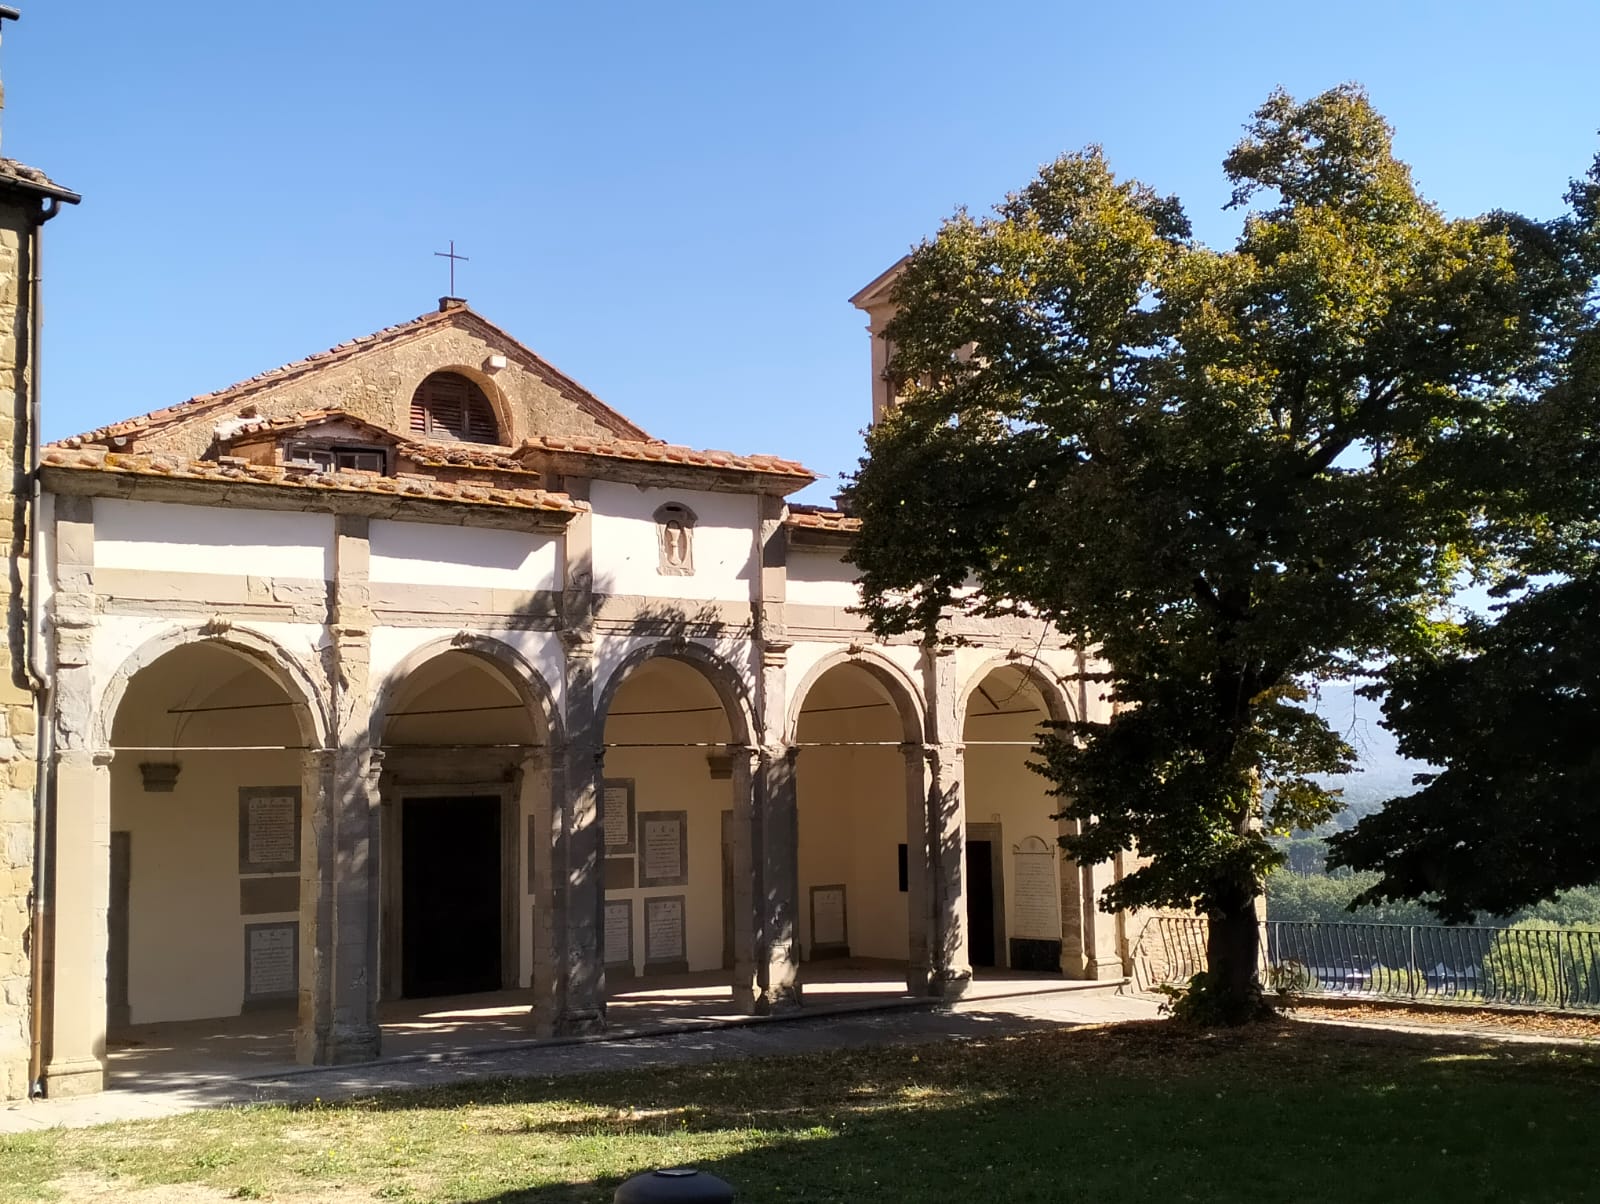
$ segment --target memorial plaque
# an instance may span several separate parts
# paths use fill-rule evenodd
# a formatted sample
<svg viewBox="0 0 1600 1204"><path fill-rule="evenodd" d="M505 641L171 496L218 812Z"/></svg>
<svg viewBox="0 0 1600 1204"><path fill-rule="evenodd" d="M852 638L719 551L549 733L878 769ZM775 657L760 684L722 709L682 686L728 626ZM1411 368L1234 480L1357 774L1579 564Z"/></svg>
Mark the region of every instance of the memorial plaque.
<svg viewBox="0 0 1600 1204"><path fill-rule="evenodd" d="M634 835L635 829L635 792L633 779L604 779L603 784L601 810L605 849L608 855L629 854L635 851Z"/></svg>
<svg viewBox="0 0 1600 1204"><path fill-rule="evenodd" d="M275 787L240 787L239 792L239 872L253 874L299 871L300 788L290 786Z"/></svg>
<svg viewBox="0 0 1600 1204"><path fill-rule="evenodd" d="M687 970L685 934L685 896L678 895L646 898L644 904L645 959L647 972L661 972Z"/></svg>
<svg viewBox="0 0 1600 1204"><path fill-rule="evenodd" d="M813 955L832 953L848 953L846 889L841 883L823 886L812 886L810 894L812 951Z"/></svg>
<svg viewBox="0 0 1600 1204"><path fill-rule="evenodd" d="M1057 853L1044 839L1031 835L1013 848L1013 912L1011 918L1011 936L1015 939L1057 941L1061 940L1060 901L1056 871Z"/></svg>
<svg viewBox="0 0 1600 1204"><path fill-rule="evenodd" d="M244 926L245 974L244 1004L267 1003L295 999L298 988L298 922L248 924Z"/></svg>
<svg viewBox="0 0 1600 1204"><path fill-rule="evenodd" d="M633 965L633 904L630 899L606 902L604 910L604 933L605 965L609 968L625 967L631 973Z"/></svg>
<svg viewBox="0 0 1600 1204"><path fill-rule="evenodd" d="M687 885L687 813L683 811L660 811L656 812L640 812L638 818L640 872L639 876L640 886L647 887Z"/></svg>

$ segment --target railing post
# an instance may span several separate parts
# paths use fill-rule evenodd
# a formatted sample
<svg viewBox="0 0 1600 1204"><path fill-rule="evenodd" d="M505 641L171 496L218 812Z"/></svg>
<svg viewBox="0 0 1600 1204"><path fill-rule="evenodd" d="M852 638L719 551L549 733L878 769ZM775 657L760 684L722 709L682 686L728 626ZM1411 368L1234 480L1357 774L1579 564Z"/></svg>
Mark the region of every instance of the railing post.
<svg viewBox="0 0 1600 1204"><path fill-rule="evenodd" d="M1408 983L1410 997L1414 1000L1417 996L1417 980L1416 949L1417 929L1415 925L1409 925L1408 930Z"/></svg>

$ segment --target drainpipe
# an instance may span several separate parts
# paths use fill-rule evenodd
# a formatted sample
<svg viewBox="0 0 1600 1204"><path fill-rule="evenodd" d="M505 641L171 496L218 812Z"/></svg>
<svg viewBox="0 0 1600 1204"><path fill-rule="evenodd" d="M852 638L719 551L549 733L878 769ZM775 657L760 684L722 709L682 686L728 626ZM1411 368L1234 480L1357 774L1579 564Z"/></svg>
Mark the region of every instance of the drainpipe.
<svg viewBox="0 0 1600 1204"><path fill-rule="evenodd" d="M26 667L35 698L36 726L36 756L34 880L30 941L30 1097L43 1096L44 972L49 842L53 797L53 705L56 679L44 642L45 619L42 592L46 544L42 528L43 494L41 474L41 347L42 317L40 302L42 226L58 214L62 202L53 196L45 203L30 234L29 261L28 404L30 500L29 534L30 566Z"/></svg>

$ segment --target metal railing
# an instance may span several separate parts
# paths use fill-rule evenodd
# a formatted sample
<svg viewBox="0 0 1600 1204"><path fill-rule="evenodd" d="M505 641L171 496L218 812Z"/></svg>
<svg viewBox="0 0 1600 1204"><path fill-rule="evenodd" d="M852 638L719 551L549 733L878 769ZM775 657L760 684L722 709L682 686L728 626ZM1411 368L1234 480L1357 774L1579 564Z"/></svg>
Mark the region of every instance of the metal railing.
<svg viewBox="0 0 1600 1204"><path fill-rule="evenodd" d="M1473 927L1269 921L1262 924L1261 980L1269 991L1284 989L1297 994L1398 999L1563 1010L1600 1010L1600 930L1526 927ZM1134 979L1140 990L1183 983L1206 966L1206 920L1192 917L1152 917L1145 925L1134 952Z"/></svg>

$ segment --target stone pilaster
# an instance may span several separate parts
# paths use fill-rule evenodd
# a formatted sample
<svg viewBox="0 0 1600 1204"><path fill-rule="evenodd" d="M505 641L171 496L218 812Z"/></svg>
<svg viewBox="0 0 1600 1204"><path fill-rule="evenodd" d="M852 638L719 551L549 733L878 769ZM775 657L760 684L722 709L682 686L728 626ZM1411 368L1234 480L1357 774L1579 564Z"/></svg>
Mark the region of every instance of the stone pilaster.
<svg viewBox="0 0 1600 1204"><path fill-rule="evenodd" d="M933 863L928 835L929 802L931 786L929 759L925 747L919 743L907 743L900 746L905 765L908 934L907 991L914 995L927 995L934 980L931 934L935 931L933 876Z"/></svg>
<svg viewBox="0 0 1600 1204"><path fill-rule="evenodd" d="M48 892L45 1051L45 1093L55 1097L95 1092L104 1084L110 854L110 752L97 746L91 659L95 612L93 504L88 498L58 498L55 528L55 590L52 604L56 647L56 684L54 724L54 831L50 834L51 870L44 888Z"/></svg>
<svg viewBox="0 0 1600 1204"><path fill-rule="evenodd" d="M368 522L364 517L339 516L335 533L335 572L329 660L332 706L329 748L309 752L302 765L305 823L302 834L301 979L296 1045L297 1058L306 1064L337 1064L377 1058L381 1044L377 1014L379 917L378 855L382 753L372 747L370 653L373 619L370 602Z"/></svg>
<svg viewBox="0 0 1600 1204"><path fill-rule="evenodd" d="M602 944L603 880L603 832L600 824L599 805L604 754L602 725L596 719L592 517L587 510L571 519L564 534L565 572L561 637L565 652L564 687L566 744L558 775L562 784L558 812L553 818L553 889L555 1032L563 1035L593 1032L605 1027L605 987ZM589 481L569 477L562 483L574 500L587 500Z"/></svg>
<svg viewBox="0 0 1600 1204"><path fill-rule="evenodd" d="M787 590L787 507L782 498L762 497L759 533L760 572L755 587L756 638L760 661L756 684L758 734L748 790L741 789L739 798L750 798L749 823L736 819L741 837L748 837L748 865L735 863L737 917L750 934L753 988L746 988L746 971L737 958L736 994L749 993L748 1010L760 1014L791 1009L800 1004L799 959L798 815L796 777L797 750L785 742L788 723L786 594ZM753 893L747 902L742 891L746 883Z"/></svg>
<svg viewBox="0 0 1600 1204"><path fill-rule="evenodd" d="M53 877L56 889L50 919L52 942L49 981L48 1053L44 1071L46 1095L56 1098L99 1092L105 1086L110 839L110 752L89 753L77 748L58 753L54 767L56 799Z"/></svg>
<svg viewBox="0 0 1600 1204"><path fill-rule="evenodd" d="M533 997L532 1017L536 1033L542 1037L554 1033L557 1005L558 932L555 923L555 886L553 858L561 809L555 802L565 795L558 784L554 766L565 761L565 745L529 752L522 760L518 781L519 811L526 823L527 892L532 915L523 917L531 926L531 956L530 985Z"/></svg>

